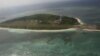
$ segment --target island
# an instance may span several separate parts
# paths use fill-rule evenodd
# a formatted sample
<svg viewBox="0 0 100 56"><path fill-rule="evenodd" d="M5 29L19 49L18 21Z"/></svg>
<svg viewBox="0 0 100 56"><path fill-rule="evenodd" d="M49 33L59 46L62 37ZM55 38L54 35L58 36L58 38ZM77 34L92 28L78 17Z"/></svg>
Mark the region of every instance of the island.
<svg viewBox="0 0 100 56"><path fill-rule="evenodd" d="M51 14L36 14L34 15L26 16L14 18L15 19L5 21L5 22L0 23L0 27L12 28L25 29L34 29L38 30L36 29L43 30L49 30L62 29L66 29L76 27L78 26L79 28L79 25L84 24L79 22L81 21L77 18L70 17L66 16L55 15Z"/></svg>

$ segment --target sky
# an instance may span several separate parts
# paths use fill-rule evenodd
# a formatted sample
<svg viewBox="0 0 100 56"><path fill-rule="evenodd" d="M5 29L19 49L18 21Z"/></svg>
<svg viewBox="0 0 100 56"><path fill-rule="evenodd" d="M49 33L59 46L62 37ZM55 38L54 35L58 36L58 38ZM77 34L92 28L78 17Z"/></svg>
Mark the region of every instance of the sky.
<svg viewBox="0 0 100 56"><path fill-rule="evenodd" d="M16 6L20 6L27 5L34 4L47 3L59 1L72 1L70 0L0 0L0 8L4 8Z"/></svg>

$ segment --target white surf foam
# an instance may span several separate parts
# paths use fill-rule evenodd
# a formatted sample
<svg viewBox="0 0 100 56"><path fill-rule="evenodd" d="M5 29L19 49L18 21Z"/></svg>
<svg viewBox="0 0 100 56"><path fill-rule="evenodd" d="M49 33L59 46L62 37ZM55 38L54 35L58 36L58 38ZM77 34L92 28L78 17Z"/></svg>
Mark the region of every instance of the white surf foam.
<svg viewBox="0 0 100 56"><path fill-rule="evenodd" d="M56 30L34 30L24 29L20 29L8 28L0 28L0 30L6 30L10 32L20 33L24 33L35 32L66 32L78 30L75 28L64 29Z"/></svg>

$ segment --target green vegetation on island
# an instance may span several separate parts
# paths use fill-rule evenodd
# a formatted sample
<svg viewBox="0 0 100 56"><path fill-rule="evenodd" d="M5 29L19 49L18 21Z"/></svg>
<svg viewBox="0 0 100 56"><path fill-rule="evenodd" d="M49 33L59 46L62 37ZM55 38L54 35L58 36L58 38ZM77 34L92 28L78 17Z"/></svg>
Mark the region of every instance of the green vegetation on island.
<svg viewBox="0 0 100 56"><path fill-rule="evenodd" d="M75 25L79 25L78 21L75 19L71 17L63 16L48 14L34 14L36 15L27 16L16 18L15 19L6 21L0 24L0 27L5 27L12 28L16 28L29 29L65 29L73 27Z"/></svg>

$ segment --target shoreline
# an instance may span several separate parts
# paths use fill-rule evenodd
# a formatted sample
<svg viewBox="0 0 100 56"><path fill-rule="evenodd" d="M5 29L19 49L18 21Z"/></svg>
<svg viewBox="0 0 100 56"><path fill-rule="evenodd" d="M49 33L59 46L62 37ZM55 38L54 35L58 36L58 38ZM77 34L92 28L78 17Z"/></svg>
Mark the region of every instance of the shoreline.
<svg viewBox="0 0 100 56"><path fill-rule="evenodd" d="M84 29L82 30L89 31L100 31L100 30L92 29Z"/></svg>
<svg viewBox="0 0 100 56"><path fill-rule="evenodd" d="M59 29L56 30L38 30L26 29L22 29L10 28L6 28L0 27L0 30L4 30L13 31L19 31L23 30L21 31L33 32L57 32L70 31L80 30L87 31L100 31L100 30L92 29L86 29L74 28L62 29L57 30Z"/></svg>
<svg viewBox="0 0 100 56"><path fill-rule="evenodd" d="M4 28L0 27L0 30L6 30L10 32L17 32L21 33L34 32L64 32L68 31L66 32L71 31L76 31L78 29L74 28L65 29L53 30L36 30L26 29L22 29L10 28Z"/></svg>

